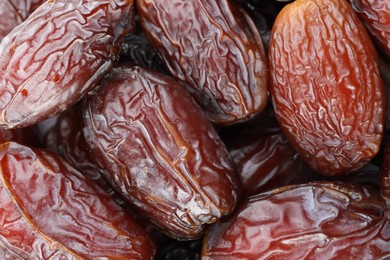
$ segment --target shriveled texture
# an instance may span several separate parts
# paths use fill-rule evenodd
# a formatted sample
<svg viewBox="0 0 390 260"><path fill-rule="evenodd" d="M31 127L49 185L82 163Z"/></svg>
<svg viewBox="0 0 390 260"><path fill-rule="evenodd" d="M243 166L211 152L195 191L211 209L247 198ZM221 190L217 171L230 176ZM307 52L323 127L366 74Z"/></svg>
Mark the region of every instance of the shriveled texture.
<svg viewBox="0 0 390 260"><path fill-rule="evenodd" d="M74 104L89 90L109 71L118 58L124 36L129 30L133 21L133 0L106 0L98 1L76 0L59 0L46 2L40 7L1 42L0 49L0 125L8 128L21 127L34 124Z"/></svg>
<svg viewBox="0 0 390 260"><path fill-rule="evenodd" d="M189 93L172 79L152 71L136 67L117 67L103 81L97 90L87 96L84 113L85 123L84 134L94 156L109 173L106 177L119 192L141 213L149 218L171 236L183 239L199 237L205 224L214 222L234 209L237 202L239 181L232 161L224 145L211 124L204 115Z"/></svg>
<svg viewBox="0 0 390 260"><path fill-rule="evenodd" d="M380 49L384 52L390 57L390 1L386 0L350 0L351 4L354 9L358 14L359 18L362 20L368 31L371 35L376 43L379 45Z"/></svg>
<svg viewBox="0 0 390 260"><path fill-rule="evenodd" d="M230 218L214 225L208 231L204 240L201 259L308 259L388 259L390 255L390 220L383 217L384 203L376 192L362 187L346 184L324 183L307 184L298 186L288 186L266 193L251 197L248 201L243 203L237 212Z"/></svg>
<svg viewBox="0 0 390 260"><path fill-rule="evenodd" d="M326 175L339 175L360 167L369 160L378 152L383 133L385 114L385 98L383 85L378 68L376 52L364 27L348 3L342 0L313 0L303 1L299 0L283 8L274 25L271 38L269 54L272 78L271 91L276 114L286 136L304 159L316 170Z"/></svg>
<svg viewBox="0 0 390 260"><path fill-rule="evenodd" d="M231 156L234 161L242 183L242 196L245 197L263 192L286 185L307 183L315 177L318 177L304 161L299 155L297 151L292 147L287 139L282 132L274 116L267 109L264 113L269 113L241 124L225 127L220 134Z"/></svg>
<svg viewBox="0 0 390 260"><path fill-rule="evenodd" d="M68 164L55 155L44 151L34 150L11 142L0 145L0 257L5 260L7 256L19 257L27 259L88 259L102 258L111 259L152 259L154 254L153 244L146 234L124 210L114 202L111 197L90 180L86 178Z"/></svg>
<svg viewBox="0 0 390 260"><path fill-rule="evenodd" d="M181 80L202 106L211 120L218 124L227 124L247 119L265 108L267 100L268 78L268 68L262 41L259 33L247 14L242 10L233 5L230 1L198 0L191 1L181 0L166 1L162 0L138 0L137 4L141 23L147 37L160 54L170 73L177 79Z"/></svg>

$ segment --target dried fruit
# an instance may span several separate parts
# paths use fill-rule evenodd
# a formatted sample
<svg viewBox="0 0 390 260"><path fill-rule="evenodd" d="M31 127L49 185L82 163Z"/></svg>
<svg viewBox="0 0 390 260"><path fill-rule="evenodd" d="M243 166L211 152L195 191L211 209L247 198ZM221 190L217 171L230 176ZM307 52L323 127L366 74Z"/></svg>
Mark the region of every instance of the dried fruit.
<svg viewBox="0 0 390 260"><path fill-rule="evenodd" d="M233 210L238 199L238 178L232 161L224 145L211 124L187 91L172 79L156 72L138 67L117 67L106 77L97 90L87 96L84 112L85 121L84 136L91 147L91 151L101 166L106 168L109 174L106 178L111 181L112 186L119 192L143 215L149 218L171 236L183 239L200 237L204 225L215 221Z"/></svg>
<svg viewBox="0 0 390 260"><path fill-rule="evenodd" d="M154 245L147 235L130 216L125 213L111 198L92 181L80 173L54 154L36 149L32 149L12 142L0 144L0 259L16 258L33 259L95 259L99 258L112 259L152 259L155 252Z"/></svg>
<svg viewBox="0 0 390 260"><path fill-rule="evenodd" d="M374 157L378 151L383 133L385 117L385 99L384 90L378 67L376 52L364 27L348 3L342 0L297 0L283 9L278 16L273 27L269 53L272 78L271 90L275 112L286 136L304 159L317 171L326 175L339 175L358 168Z"/></svg>
<svg viewBox="0 0 390 260"><path fill-rule="evenodd" d="M350 0L351 4L354 9L358 14L360 19L361 19L374 40L383 51L390 57L390 2L387 0Z"/></svg>
<svg viewBox="0 0 390 260"><path fill-rule="evenodd" d="M205 110L210 120L218 124L227 124L241 121L253 116L265 108L267 100L268 78L268 71L266 57L260 35L252 21L247 14L229 1L199 0L190 1L180 0L163 1L159 0L138 0L137 5L140 17L140 22L147 37L160 54L170 73L183 83Z"/></svg>
<svg viewBox="0 0 390 260"><path fill-rule="evenodd" d="M19 24L23 21L36 9L46 1L44 0L2 0L0 3L0 41L9 33Z"/></svg>
<svg viewBox="0 0 390 260"><path fill-rule="evenodd" d="M73 105L103 77L112 67L117 60L124 37L132 25L134 8L132 0L106 0L98 1L76 0L60 0L56 1L47 1L40 7L1 42L0 49L0 126L11 128L31 125L43 120Z"/></svg>
<svg viewBox="0 0 390 260"><path fill-rule="evenodd" d="M251 197L247 202L243 203L236 213L228 219L213 225L207 232L203 242L202 259L388 259L390 255L390 220L383 216L384 202L376 192L361 186L337 184L324 182L285 187Z"/></svg>
<svg viewBox="0 0 390 260"><path fill-rule="evenodd" d="M387 142L385 146L383 158L383 163L381 171L381 175L380 179L381 185L381 193L386 202L388 211L388 216L390 219L390 142Z"/></svg>
<svg viewBox="0 0 390 260"><path fill-rule="evenodd" d="M226 145L228 150L234 161L242 183L242 193L243 197L253 195L275 188L291 184L299 184L308 182L318 175L313 172L303 161L284 135L273 116L266 114L244 123L224 128L220 134Z"/></svg>

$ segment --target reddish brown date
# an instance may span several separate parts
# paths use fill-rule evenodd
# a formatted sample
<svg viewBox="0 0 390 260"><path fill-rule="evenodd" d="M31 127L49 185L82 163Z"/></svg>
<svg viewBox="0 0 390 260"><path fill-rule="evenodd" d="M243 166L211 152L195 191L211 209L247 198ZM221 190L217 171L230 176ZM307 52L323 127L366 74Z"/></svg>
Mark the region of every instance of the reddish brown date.
<svg viewBox="0 0 390 260"><path fill-rule="evenodd" d="M46 1L44 0L0 0L0 41L14 29L17 25L21 23L36 9Z"/></svg>
<svg viewBox="0 0 390 260"><path fill-rule="evenodd" d="M379 71L376 51L363 25L349 4L343 0L297 0L283 8L276 19L271 36L269 52L272 79L271 90L275 112L286 136L302 157L317 171L326 175L340 175L360 167L374 157L378 152L383 134L385 119L385 94Z"/></svg>
<svg viewBox="0 0 390 260"><path fill-rule="evenodd" d="M226 145L236 165L237 170L241 178L242 186L242 195L245 197L286 185L306 183L313 179L317 175L305 163L288 141L282 132L273 115L268 114L264 114L259 117L244 123L224 128L220 134ZM264 111L270 113L273 111Z"/></svg>
<svg viewBox="0 0 390 260"><path fill-rule="evenodd" d="M390 57L390 1L386 0L350 0L351 4L354 9L358 14L360 19L361 19L374 40L378 45L382 51Z"/></svg>
<svg viewBox="0 0 390 260"><path fill-rule="evenodd" d="M131 217L124 212L110 197L94 183L77 171L54 154L36 149L31 149L12 142L0 144L0 259L7 259L11 258L36 259L152 259L155 251L153 244L146 234Z"/></svg>
<svg viewBox="0 0 390 260"><path fill-rule="evenodd" d="M0 126L11 128L31 125L43 120L73 105L88 91L112 68L113 64L117 61L124 35L131 29L134 9L132 0L106 0L98 1L76 0L59 0L57 1L47 1L40 7L1 42L0 49Z"/></svg>
<svg viewBox="0 0 390 260"><path fill-rule="evenodd" d="M268 72L266 57L260 35L252 21L244 11L233 5L230 1L198 0L191 1L179 0L164 1L160 0L138 0L137 5L143 30L153 46L157 49L171 74L185 85L205 110L210 120L218 124L227 124L244 120L263 110L267 102Z"/></svg>
<svg viewBox="0 0 390 260"><path fill-rule="evenodd" d="M384 203L378 194L361 186L326 183L313 183L297 186L288 186L266 193L251 197L247 202L243 203L235 215L212 226L208 231L204 240L202 252L202 259L359 259L390 259L390 220L383 217Z"/></svg>
<svg viewBox="0 0 390 260"><path fill-rule="evenodd" d="M213 222L232 211L236 205L239 181L232 161L224 145L211 124L204 115L189 93L171 78L155 72L137 67L117 67L103 81L97 90L87 96L84 113L85 121L84 135L96 159L110 173L107 177L113 186L143 215L148 217L172 237L184 239L199 237L205 224Z"/></svg>
<svg viewBox="0 0 390 260"><path fill-rule="evenodd" d="M110 194L110 187L101 175L98 168L91 157L88 150L89 149L84 137L82 130L83 124L81 108L81 103L77 103L76 105L60 114L56 119L54 124L44 133L43 142L44 147L54 152L59 155L82 173L98 183L103 188Z"/></svg>

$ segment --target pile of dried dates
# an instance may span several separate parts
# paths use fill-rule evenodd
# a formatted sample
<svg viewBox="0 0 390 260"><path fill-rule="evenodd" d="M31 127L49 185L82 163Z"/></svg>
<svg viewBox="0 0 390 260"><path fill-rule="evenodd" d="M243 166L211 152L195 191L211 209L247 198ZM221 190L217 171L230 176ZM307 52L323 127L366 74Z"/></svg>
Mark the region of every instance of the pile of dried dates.
<svg viewBox="0 0 390 260"><path fill-rule="evenodd" d="M0 259L298 259L390 259L390 105L390 9L390 0L49 0L0 0Z"/></svg>

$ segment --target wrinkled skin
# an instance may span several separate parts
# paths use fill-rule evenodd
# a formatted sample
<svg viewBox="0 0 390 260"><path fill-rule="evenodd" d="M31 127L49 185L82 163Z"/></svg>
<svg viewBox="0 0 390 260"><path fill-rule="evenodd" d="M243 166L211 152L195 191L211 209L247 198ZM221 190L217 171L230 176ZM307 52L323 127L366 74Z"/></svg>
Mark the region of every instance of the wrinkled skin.
<svg viewBox="0 0 390 260"><path fill-rule="evenodd" d="M102 188L114 198L117 203L124 204L123 200L118 196L109 184L104 178L101 173L105 169L99 169L95 163L88 150L89 148L85 140L82 130L83 124L81 108L81 103L77 103L76 105L63 112L55 119L55 123L44 133L43 140L43 146L53 152L59 155L63 158L84 175L92 179Z"/></svg>
<svg viewBox="0 0 390 260"><path fill-rule="evenodd" d="M261 38L253 22L247 14L229 1L199 0L190 1L180 0L165 1L161 0L137 0L137 6L141 24L146 36L159 53L169 72L184 84L203 108L211 121L223 125L246 120L264 109L267 101L268 79L268 68Z"/></svg>
<svg viewBox="0 0 390 260"><path fill-rule="evenodd" d="M390 58L390 2L387 0L349 0L351 4L354 9L358 14L360 19L362 20L368 31L381 50Z"/></svg>
<svg viewBox="0 0 390 260"><path fill-rule="evenodd" d="M321 259L388 259L390 255L390 220L383 216L384 202L378 194L367 188L345 184L328 183L324 182L285 187L251 197L245 202L233 216L212 226L207 232L203 244L202 259Z"/></svg>
<svg viewBox="0 0 390 260"><path fill-rule="evenodd" d="M272 31L269 54L272 79L271 90L275 112L282 128L288 139L304 160L320 173L331 176L340 175L361 167L377 154L383 134L385 119L385 97L383 85L379 72L376 51L363 25L347 2L342 0L299 0L284 7L277 17Z"/></svg>
<svg viewBox="0 0 390 260"><path fill-rule="evenodd" d="M36 149L32 149L12 142L0 145L0 259L14 258L35 259L95 259L99 258L112 259L152 259L155 252L154 245L147 235L130 216L125 213L110 197L94 183L54 154Z"/></svg>
<svg viewBox="0 0 390 260"><path fill-rule="evenodd" d="M106 77L97 90L87 96L84 112L85 123L84 134L94 156L102 167L106 168L109 174L106 179L110 180L114 188L120 193L143 215L148 217L165 232L174 238L187 239L200 237L204 225L213 222L234 210L238 198L239 180L233 163L224 145L212 126L188 92L172 79L156 72L138 67L117 67Z"/></svg>
<svg viewBox="0 0 390 260"><path fill-rule="evenodd" d="M21 23L36 9L46 1L44 0L0 0L0 41L14 29L17 25Z"/></svg>
<svg viewBox="0 0 390 260"><path fill-rule="evenodd" d="M133 24L134 8L132 0L107 0L97 1L75 0L59 0L57 1L47 1L6 37L0 44L0 126L8 128L22 127L35 124L73 105L107 73L118 59L124 35L130 31Z"/></svg>
<svg viewBox="0 0 390 260"><path fill-rule="evenodd" d="M275 188L291 184L299 184L308 182L318 175L313 172L304 162L295 150L289 143L287 139L282 132L274 117L271 113L273 111L264 111L270 114L263 114L259 117L239 125L236 125L223 129L221 136L225 143L235 163L242 182L242 196L245 197L257 194Z"/></svg>

